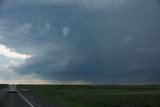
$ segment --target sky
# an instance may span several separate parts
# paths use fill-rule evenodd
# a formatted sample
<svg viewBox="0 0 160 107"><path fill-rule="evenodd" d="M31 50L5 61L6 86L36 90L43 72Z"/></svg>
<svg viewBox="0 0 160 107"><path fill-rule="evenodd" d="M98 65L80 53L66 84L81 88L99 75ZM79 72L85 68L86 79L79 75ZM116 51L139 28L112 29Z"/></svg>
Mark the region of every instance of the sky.
<svg viewBox="0 0 160 107"><path fill-rule="evenodd" d="M0 0L0 83L29 84L123 84L160 84L160 11L160 0Z"/></svg>

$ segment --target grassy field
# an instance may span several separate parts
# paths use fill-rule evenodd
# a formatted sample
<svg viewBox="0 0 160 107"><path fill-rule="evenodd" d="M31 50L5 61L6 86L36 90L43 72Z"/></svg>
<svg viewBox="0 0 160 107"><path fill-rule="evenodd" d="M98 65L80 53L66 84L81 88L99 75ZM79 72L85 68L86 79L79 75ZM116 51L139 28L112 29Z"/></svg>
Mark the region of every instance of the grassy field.
<svg viewBox="0 0 160 107"><path fill-rule="evenodd" d="M8 85L4 84L0 84L0 90L8 87Z"/></svg>
<svg viewBox="0 0 160 107"><path fill-rule="evenodd" d="M31 90L32 94L51 101L58 104L63 106L64 107L160 107L160 86L101 86L103 85L99 86L88 85L90 86L84 85L34 85L19 85L18 87Z"/></svg>

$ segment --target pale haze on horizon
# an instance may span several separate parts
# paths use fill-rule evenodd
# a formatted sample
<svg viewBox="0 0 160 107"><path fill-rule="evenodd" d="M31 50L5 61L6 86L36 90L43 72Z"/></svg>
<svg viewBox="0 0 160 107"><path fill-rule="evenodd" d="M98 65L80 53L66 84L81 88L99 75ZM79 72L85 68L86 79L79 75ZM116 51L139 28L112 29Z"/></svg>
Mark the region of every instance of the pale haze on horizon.
<svg viewBox="0 0 160 107"><path fill-rule="evenodd" d="M12 84L10 83L19 84L160 84L160 13L160 0L0 0L0 83Z"/></svg>

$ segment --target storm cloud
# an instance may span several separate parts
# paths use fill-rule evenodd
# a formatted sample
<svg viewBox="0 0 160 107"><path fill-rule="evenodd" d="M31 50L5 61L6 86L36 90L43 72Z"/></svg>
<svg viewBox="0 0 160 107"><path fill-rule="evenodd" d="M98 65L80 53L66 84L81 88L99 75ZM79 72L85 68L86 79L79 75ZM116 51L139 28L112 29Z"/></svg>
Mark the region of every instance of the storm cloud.
<svg viewBox="0 0 160 107"><path fill-rule="evenodd" d="M34 73L44 80L73 81L84 81L99 84L159 84L160 82L159 76L160 64L160 20L160 13L159 15L160 8L159 1L155 0L101 0L50 0L42 1L34 0L36 1L26 0L8 0L3 6L0 18L0 43L19 52L30 55L32 56L24 61L26 62L18 66L12 67L13 71L16 73L25 75Z"/></svg>

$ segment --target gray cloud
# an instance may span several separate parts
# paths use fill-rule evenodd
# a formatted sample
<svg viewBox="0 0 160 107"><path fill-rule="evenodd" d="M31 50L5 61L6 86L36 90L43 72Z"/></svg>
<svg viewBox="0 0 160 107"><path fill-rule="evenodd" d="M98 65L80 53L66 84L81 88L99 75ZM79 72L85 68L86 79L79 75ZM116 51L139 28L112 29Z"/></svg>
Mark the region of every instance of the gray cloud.
<svg viewBox="0 0 160 107"><path fill-rule="evenodd" d="M0 0L0 12L2 7L2 6L4 2L4 0Z"/></svg>
<svg viewBox="0 0 160 107"><path fill-rule="evenodd" d="M78 0L44 0L46 1L42 0L33 0L35 1L31 0L8 0L8 2L12 4L16 4L18 6L22 5L25 6L30 5L34 6L37 5L35 6L40 5L54 5L58 6L71 5L82 6L80 7L91 9L100 8L98 9L111 8L116 8L130 6L128 5L132 4L132 1L128 2L128 0L80 0L82 1ZM8 7L9 9L9 6L13 8L13 5L9 5Z"/></svg>
<svg viewBox="0 0 160 107"><path fill-rule="evenodd" d="M25 63L17 67L13 68L15 72L22 74L27 74L34 73L40 76L44 79L52 79L62 81L89 81L95 83L112 83L116 84L120 83L123 84L127 83L136 84L159 83L158 72L159 68L160 40L159 33L160 35L160 16L159 12L160 8L156 0L149 1L141 0L142 1L134 0L129 2L125 0L110 0L95 0L91 1L87 0L82 1L82 5L72 5L73 1L71 0L68 2L64 0L60 2L56 1L49 5L35 5L28 3L25 7L23 1L19 6L5 9L2 12L1 20L3 20L0 33L2 36L0 43L4 44L7 46L24 53L30 54L34 57L27 59ZM66 26L72 30L72 32L64 38L63 30ZM108 3L111 5L106 8L98 8L96 6L106 5ZM92 8L95 7L94 10L87 8L83 8L84 5ZM63 5L56 5L61 4Z"/></svg>

